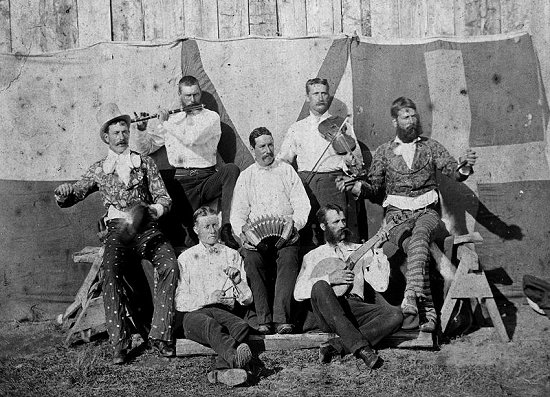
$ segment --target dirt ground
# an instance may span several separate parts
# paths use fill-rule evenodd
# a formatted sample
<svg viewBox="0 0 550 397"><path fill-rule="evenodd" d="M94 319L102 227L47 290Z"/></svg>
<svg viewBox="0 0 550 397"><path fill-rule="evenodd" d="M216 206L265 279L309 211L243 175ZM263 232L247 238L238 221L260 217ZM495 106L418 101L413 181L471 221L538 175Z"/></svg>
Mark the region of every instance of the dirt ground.
<svg viewBox="0 0 550 397"><path fill-rule="evenodd" d="M325 365L317 363L317 349L280 352L263 352L259 357L266 367L248 385L231 389L223 385L207 383L206 374L212 363L212 357L202 357L163 359L148 351L141 352L128 365L116 366L110 365L110 351L106 339L65 349L62 344L64 336L60 327L53 322L0 323L0 396L213 396L217 395L246 396L491 396L550 396L550 319L536 313L521 302L515 302L515 308L504 319L513 340L509 343L502 343L493 328L484 328L441 345L440 351L424 351L385 348L379 352L385 363L379 370L369 371L354 358L349 356Z"/></svg>

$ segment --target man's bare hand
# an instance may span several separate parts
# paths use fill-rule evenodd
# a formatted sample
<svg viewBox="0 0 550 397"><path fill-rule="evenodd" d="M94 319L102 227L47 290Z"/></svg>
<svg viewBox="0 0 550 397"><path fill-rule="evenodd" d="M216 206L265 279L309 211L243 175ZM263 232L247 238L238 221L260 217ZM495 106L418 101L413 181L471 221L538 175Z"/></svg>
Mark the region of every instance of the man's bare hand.
<svg viewBox="0 0 550 397"><path fill-rule="evenodd" d="M62 198L66 198L72 194L74 193L74 188L72 184L68 183L64 183L56 188L53 192L58 196Z"/></svg>
<svg viewBox="0 0 550 397"><path fill-rule="evenodd" d="M241 241L242 247L244 247L246 249L255 251L256 249L256 247L255 247L249 242L244 233L241 233L239 237L239 238Z"/></svg>
<svg viewBox="0 0 550 397"><path fill-rule="evenodd" d="M216 290L212 292L210 296L210 302L213 303L222 303L223 299L225 296L223 291L221 290Z"/></svg>
<svg viewBox="0 0 550 397"><path fill-rule="evenodd" d="M158 209L151 205L150 204L147 208L148 213L151 219L154 220L158 220L160 217L160 213L159 215Z"/></svg>
<svg viewBox="0 0 550 397"><path fill-rule="evenodd" d="M139 131L145 131L147 128L148 123L147 120L145 120L136 123L136 126ZM141 118L149 116L149 114L145 112L142 112L138 115L135 111L134 113L135 119Z"/></svg>
<svg viewBox="0 0 550 397"><path fill-rule="evenodd" d="M357 196L361 195L361 181L357 181L353 182L353 178L348 176L338 176L335 180L336 185L337 189L341 192L349 191L353 194Z"/></svg>
<svg viewBox="0 0 550 397"><path fill-rule="evenodd" d="M478 157L476 154L477 153L470 148L466 150L466 154L462 157L459 158L459 162L461 165L464 161L465 162L464 167L468 167L470 168L474 166Z"/></svg>
<svg viewBox="0 0 550 397"><path fill-rule="evenodd" d="M346 284L350 285L354 283L353 282L355 276L353 272L354 271L343 269L338 269L329 274L329 281L331 285Z"/></svg>
<svg viewBox="0 0 550 397"><path fill-rule="evenodd" d="M241 282L241 278L240 271L234 267L228 266L223 270L226 275L236 284L238 284Z"/></svg>
<svg viewBox="0 0 550 397"><path fill-rule="evenodd" d="M161 122L167 121L169 117L169 110L165 109L161 109L158 114L158 117Z"/></svg>

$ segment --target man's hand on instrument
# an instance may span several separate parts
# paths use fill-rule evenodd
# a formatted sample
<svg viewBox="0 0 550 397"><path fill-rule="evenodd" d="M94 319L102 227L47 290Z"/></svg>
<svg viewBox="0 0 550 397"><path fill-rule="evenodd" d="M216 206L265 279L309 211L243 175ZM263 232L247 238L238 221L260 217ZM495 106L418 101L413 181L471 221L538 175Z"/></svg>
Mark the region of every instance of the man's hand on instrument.
<svg viewBox="0 0 550 397"><path fill-rule="evenodd" d="M214 290L210 295L210 302L213 303L222 303L222 302L225 297L225 295L223 291L221 290Z"/></svg>
<svg viewBox="0 0 550 397"><path fill-rule="evenodd" d="M59 186L54 190L54 194L59 198L64 200L65 199L69 196L74 193L74 188L72 184L68 183L64 183Z"/></svg>
<svg viewBox="0 0 550 397"><path fill-rule="evenodd" d="M239 237L239 238L241 241L242 247L246 249L256 251L256 247L255 247L249 242L244 233L241 233Z"/></svg>
<svg viewBox="0 0 550 397"><path fill-rule="evenodd" d="M161 122L167 121L169 117L169 110L165 109L161 109L160 111L159 109L158 117Z"/></svg>
<svg viewBox="0 0 550 397"><path fill-rule="evenodd" d="M147 128L148 123L147 120L142 120L144 121L137 122L136 125L137 129L140 131L145 131ZM134 113L135 119L146 117L147 117L150 115L146 112L142 112L138 115L135 111Z"/></svg>
<svg viewBox="0 0 550 397"><path fill-rule="evenodd" d="M239 269L237 269L231 266L229 266L224 269L223 270L226 275L236 284L239 284L241 281L241 277Z"/></svg>
<svg viewBox="0 0 550 397"><path fill-rule="evenodd" d="M354 271L352 271L348 269L338 269L333 271L333 272L329 274L329 281L331 285L346 284L350 285L354 283L353 282L355 276L353 272Z"/></svg>
<svg viewBox="0 0 550 397"><path fill-rule="evenodd" d="M162 215L162 207L159 212L159 210L158 205L157 205L151 204L153 205L148 205L147 209L148 213L152 220L158 220Z"/></svg>
<svg viewBox="0 0 550 397"><path fill-rule="evenodd" d="M361 181L353 181L352 177L343 175L345 176L340 176L336 177L335 181L337 189L341 192L350 191L353 195L359 196L361 192Z"/></svg>
<svg viewBox="0 0 550 397"><path fill-rule="evenodd" d="M467 148L465 155L460 157L459 158L459 168L468 167L466 168L471 169L475 164L478 157L476 154L476 152L469 148L468 150Z"/></svg>

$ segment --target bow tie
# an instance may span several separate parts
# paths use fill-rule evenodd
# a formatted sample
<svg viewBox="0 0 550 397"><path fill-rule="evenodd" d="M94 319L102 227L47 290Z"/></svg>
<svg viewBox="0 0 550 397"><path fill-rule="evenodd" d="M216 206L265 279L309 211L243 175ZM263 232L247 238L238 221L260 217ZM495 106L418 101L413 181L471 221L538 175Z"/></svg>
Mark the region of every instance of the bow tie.
<svg viewBox="0 0 550 397"><path fill-rule="evenodd" d="M116 173L121 181L125 184L128 185L130 181L130 175L132 168L138 168L141 164L141 160L140 156L134 153L131 153L129 149L120 154L118 154L110 150L104 162L103 167L103 171L107 174Z"/></svg>

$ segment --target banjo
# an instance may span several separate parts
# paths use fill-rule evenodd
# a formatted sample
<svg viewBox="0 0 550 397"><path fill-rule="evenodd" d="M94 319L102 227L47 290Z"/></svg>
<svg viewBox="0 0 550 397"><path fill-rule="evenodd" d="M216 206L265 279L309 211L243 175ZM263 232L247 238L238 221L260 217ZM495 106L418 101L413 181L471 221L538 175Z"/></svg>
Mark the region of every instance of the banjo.
<svg viewBox="0 0 550 397"><path fill-rule="evenodd" d="M387 233L388 233L397 226L407 221L409 218L396 217L385 225L381 227L377 233L353 252L346 261L344 261L338 258L326 258L320 261L314 268L311 274L310 278L319 278L331 273L336 270L342 269L353 270L357 262L370 250L379 242L387 240ZM332 285L335 294L339 297L344 295L351 289L352 285L344 284Z"/></svg>

